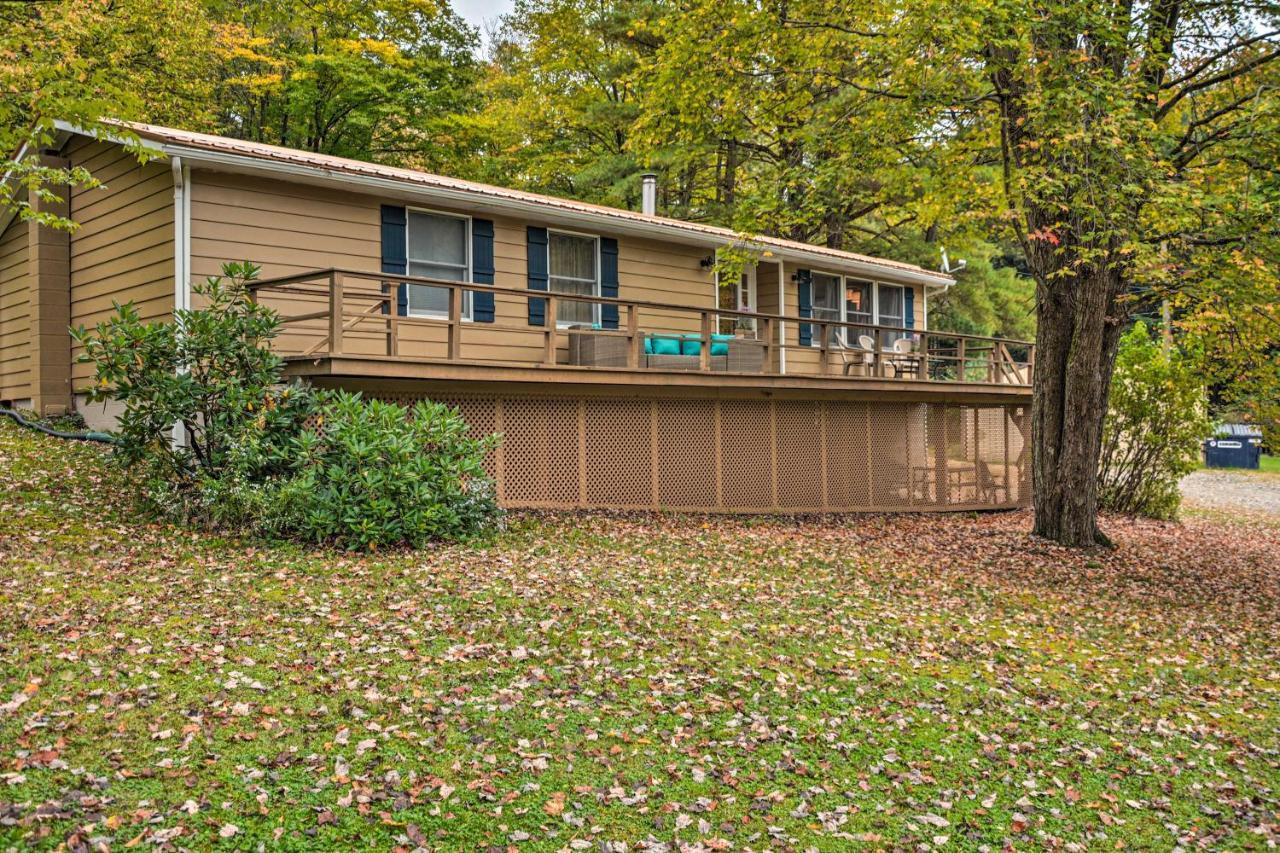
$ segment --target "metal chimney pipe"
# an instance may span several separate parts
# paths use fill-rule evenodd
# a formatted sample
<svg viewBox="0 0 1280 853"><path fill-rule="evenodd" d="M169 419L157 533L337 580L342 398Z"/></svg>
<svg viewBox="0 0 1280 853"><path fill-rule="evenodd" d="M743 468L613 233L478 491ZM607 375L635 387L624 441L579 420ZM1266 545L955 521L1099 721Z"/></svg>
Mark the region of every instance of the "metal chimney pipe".
<svg viewBox="0 0 1280 853"><path fill-rule="evenodd" d="M656 215L657 199L657 177L656 173L648 172L641 175L642 186L641 210L642 214L652 216Z"/></svg>

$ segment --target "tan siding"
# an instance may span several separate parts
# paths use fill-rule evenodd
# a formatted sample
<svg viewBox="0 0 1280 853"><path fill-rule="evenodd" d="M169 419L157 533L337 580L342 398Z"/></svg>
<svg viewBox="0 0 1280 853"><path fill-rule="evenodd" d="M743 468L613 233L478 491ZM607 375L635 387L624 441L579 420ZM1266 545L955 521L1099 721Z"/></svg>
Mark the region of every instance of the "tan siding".
<svg viewBox="0 0 1280 853"><path fill-rule="evenodd" d="M303 185L258 180L228 174L197 172L192 179L192 272L196 278L217 274L223 262L243 260L261 265L263 277L291 274L311 269L338 267L375 272L380 269L380 198ZM698 264L709 251L619 237L620 297L694 307L715 307L711 273ZM469 324L463 333L462 357L476 359L535 360L541 357L542 329L507 331ZM527 285L526 227L534 222L494 216L495 284L520 289ZM415 324L402 327L400 352L405 355L428 356L444 355L445 328ZM372 320L353 329L346 344L350 352L378 354L386 350L381 320ZM665 331L698 331L698 316L656 311L641 311L642 328ZM499 295L495 300L496 324L523 325L527 317L527 299ZM281 337L279 344L284 350L304 350L324 337L321 322L314 322ZM296 298L285 304L277 297L269 303L287 313L301 313L322 307L317 299ZM358 282L354 286L368 288L371 282Z"/></svg>
<svg viewBox="0 0 1280 853"><path fill-rule="evenodd" d="M30 397L30 364L31 352L28 265L29 252L28 239L28 224L14 219L0 236L0 400L16 400Z"/></svg>
<svg viewBox="0 0 1280 853"><path fill-rule="evenodd" d="M67 148L72 164L88 168L106 186L95 189L78 189L72 192L71 216L80 225L71 240L71 324L90 326L110 316L113 302L134 302L145 321L165 320L172 316L174 263L173 186L168 162L154 161L141 166L123 147L79 138ZM90 365L73 364L73 382L78 389L91 375ZM72 350L73 359L80 355L78 346Z"/></svg>
<svg viewBox="0 0 1280 853"><path fill-rule="evenodd" d="M816 347L799 347L799 323L787 323L785 338L787 366L788 373L819 373L820 356ZM786 302L782 313L792 316L798 315L798 297L797 284L792 278L799 269L806 268L800 265L788 263L785 267L786 285L784 289ZM923 315L923 295L921 286L904 285L914 290L914 321L912 329L924 330ZM828 363L828 373L843 373L843 362L837 353L833 352ZM772 304L776 304L775 296Z"/></svg>

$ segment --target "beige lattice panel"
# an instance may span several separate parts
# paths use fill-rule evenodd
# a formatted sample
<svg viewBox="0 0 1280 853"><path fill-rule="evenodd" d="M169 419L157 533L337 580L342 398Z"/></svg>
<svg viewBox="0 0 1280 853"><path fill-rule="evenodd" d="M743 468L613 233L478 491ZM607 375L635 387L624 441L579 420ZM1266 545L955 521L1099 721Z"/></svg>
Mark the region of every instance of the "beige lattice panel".
<svg viewBox="0 0 1280 853"><path fill-rule="evenodd" d="M589 399L584 402L586 505L600 507L647 508L653 505L652 449L651 442L652 405L649 401L602 399Z"/></svg>
<svg viewBox="0 0 1280 853"><path fill-rule="evenodd" d="M777 491L779 507L784 509L809 510L823 508L823 455L825 451L825 437L820 403L804 401L776 401L775 406L777 441Z"/></svg>
<svg viewBox="0 0 1280 853"><path fill-rule="evenodd" d="M1026 505L1030 495L1029 407L868 401L637 399L621 397L544 397L475 394L431 396L459 409L475 434L502 433L502 443L488 462L504 504L511 507L673 509L702 511L939 510ZM422 398L423 394L399 393L379 395L407 404Z"/></svg>
<svg viewBox="0 0 1280 853"><path fill-rule="evenodd" d="M503 400L503 482L500 492L510 505L560 507L581 505L579 467L579 404L577 400L510 397Z"/></svg>
<svg viewBox="0 0 1280 853"><path fill-rule="evenodd" d="M722 502L725 509L754 510L766 510L775 506L772 491L773 472L772 467L771 404L766 401L730 401L720 402L720 429Z"/></svg>
<svg viewBox="0 0 1280 853"><path fill-rule="evenodd" d="M869 452L872 477L872 506L887 509L907 508L914 503L911 496L913 465L919 469L923 461L921 449L912 454L912 437L909 433L909 410L914 404L890 403L871 403L870 408L871 444Z"/></svg>
<svg viewBox="0 0 1280 853"><path fill-rule="evenodd" d="M862 508L872 506L872 473L869 405L859 402L827 402L826 407L827 451L826 455L828 499L829 506L841 508Z"/></svg>
<svg viewBox="0 0 1280 853"><path fill-rule="evenodd" d="M674 508L718 508L716 485L716 459L715 400L656 400L656 456L658 464L658 497L660 506Z"/></svg>

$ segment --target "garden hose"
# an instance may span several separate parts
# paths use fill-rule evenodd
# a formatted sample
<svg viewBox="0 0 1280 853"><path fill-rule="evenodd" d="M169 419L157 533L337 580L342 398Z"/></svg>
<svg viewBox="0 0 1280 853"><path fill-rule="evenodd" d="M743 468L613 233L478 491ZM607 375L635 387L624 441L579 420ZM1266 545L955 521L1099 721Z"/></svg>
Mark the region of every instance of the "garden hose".
<svg viewBox="0 0 1280 853"><path fill-rule="evenodd" d="M68 432L52 429L36 422L30 421L21 416L18 412L8 408L0 408L0 414L7 415L19 424L26 427L54 437L66 439L96 442L110 444L118 443L116 437L108 433L94 431L82 432Z"/></svg>

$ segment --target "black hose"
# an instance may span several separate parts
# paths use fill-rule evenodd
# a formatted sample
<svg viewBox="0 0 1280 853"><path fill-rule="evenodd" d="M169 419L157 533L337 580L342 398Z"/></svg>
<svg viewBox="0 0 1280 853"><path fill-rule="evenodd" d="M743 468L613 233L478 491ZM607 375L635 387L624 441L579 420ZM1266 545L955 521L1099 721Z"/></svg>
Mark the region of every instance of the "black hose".
<svg viewBox="0 0 1280 853"><path fill-rule="evenodd" d="M19 424L23 426L51 436L66 439L97 442L99 443L114 444L118 441L116 437L108 433L92 431L80 433L76 432L66 432L53 429L38 423L27 420L15 411L7 408L0 408L0 414L7 415Z"/></svg>

